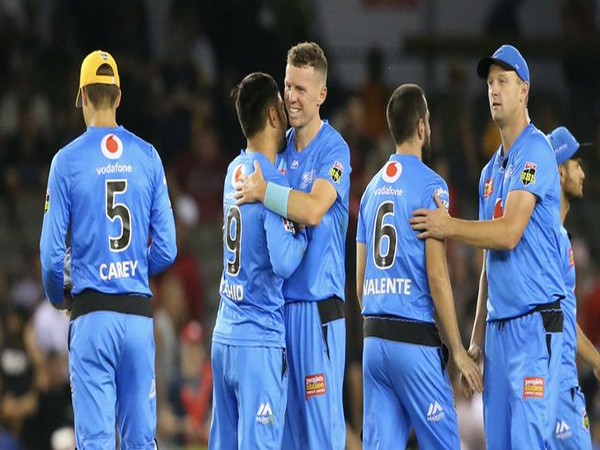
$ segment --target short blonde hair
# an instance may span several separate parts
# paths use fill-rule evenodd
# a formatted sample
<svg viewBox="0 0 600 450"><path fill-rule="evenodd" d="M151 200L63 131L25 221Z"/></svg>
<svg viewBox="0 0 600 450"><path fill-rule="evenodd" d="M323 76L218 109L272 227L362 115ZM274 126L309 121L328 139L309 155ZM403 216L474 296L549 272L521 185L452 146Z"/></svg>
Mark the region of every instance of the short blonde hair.
<svg viewBox="0 0 600 450"><path fill-rule="evenodd" d="M321 47L314 42L303 42L291 47L287 54L287 64L296 67L313 67L316 72L321 73L325 82L327 78L328 64L327 59Z"/></svg>

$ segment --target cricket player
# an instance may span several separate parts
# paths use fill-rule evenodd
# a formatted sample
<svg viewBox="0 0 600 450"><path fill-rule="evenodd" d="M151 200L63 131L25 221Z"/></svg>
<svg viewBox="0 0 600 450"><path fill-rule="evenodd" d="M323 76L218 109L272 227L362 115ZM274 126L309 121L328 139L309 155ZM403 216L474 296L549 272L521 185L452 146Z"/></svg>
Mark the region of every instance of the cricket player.
<svg viewBox="0 0 600 450"><path fill-rule="evenodd" d="M478 363L484 358L484 423L488 450L525 449L546 449L554 429L558 391L558 378L562 341L563 319L560 301L566 297L560 255L560 186L554 153L545 135L531 124L527 110L530 85L529 67L521 54L514 46L503 45L490 57L484 57L478 63L477 74L487 82L489 104L491 115L501 134L502 144L482 171L479 188L479 221L452 219L445 208L416 210L411 222L421 238L455 239L485 249L476 314L469 353Z"/></svg>
<svg viewBox="0 0 600 450"><path fill-rule="evenodd" d="M483 383L480 369L469 357L461 342L447 266L444 241L435 239L419 240L409 224L409 217L416 208L435 206L434 193L448 205L448 188L442 178L423 163L430 151L430 131L428 107L423 90L413 83L397 87L387 105L387 120L397 151L370 182L361 200L357 230L357 291L364 318L363 387L364 391L363 440L364 449L405 448L412 426L421 449L460 449L457 418L451 386L442 349L442 344L435 322L436 316L443 331L453 360L472 388L480 393Z"/></svg>
<svg viewBox="0 0 600 450"><path fill-rule="evenodd" d="M558 166L561 186L561 240L560 245L562 266L566 290L566 298L561 302L564 318L563 347L560 370L560 382L556 426L549 448L559 450L591 450L592 446L589 421L584 397L580 387L576 362L577 355L593 370L600 381L600 354L583 332L577 323L577 301L575 295L576 278L574 257L569 234L565 228L564 223L570 209L571 201L583 198L583 184L585 175L578 152L587 144L580 145L566 127L558 127L547 136L554 150Z"/></svg>
<svg viewBox="0 0 600 450"><path fill-rule="evenodd" d="M220 303L212 340L213 398L213 411L209 443L209 448L214 450L243 449L281 449L287 394L288 372L285 339L283 281L293 273L302 259L307 243L306 231L297 232L292 222L268 210L260 203L237 206L234 194L241 176L254 170L254 163L258 164L267 181L289 187L287 180L273 165L277 154L284 145L287 120L277 83L266 73L254 73L245 77L234 91L233 96L240 125L247 140L247 147L229 165L224 186L223 271L220 287Z"/></svg>
<svg viewBox="0 0 600 450"><path fill-rule="evenodd" d="M284 85L284 100L291 128L287 133L287 143L280 160L280 169L284 171L292 189L264 180L259 169L250 175L236 195L240 203L258 201L263 202L265 207L307 227L309 243L306 254L299 267L284 283L286 333L289 367L289 388L283 444L284 449L326 449L341 450L345 448L346 432L342 398L345 361L346 332L343 306L345 287L345 240L348 224L350 157L349 147L340 134L328 123L320 118L320 108L327 96L327 60L322 49L315 42L306 42L295 45L288 51Z"/></svg>
<svg viewBox="0 0 600 450"><path fill-rule="evenodd" d="M55 154L50 169L40 244L42 279L46 294L54 307L70 311L69 364L77 449L113 450L116 444L115 425L118 432L122 449L155 449L156 413L155 351L149 278L169 267L176 257L175 227L162 161L153 146L117 124L116 112L121 100L120 80L116 62L108 52L98 50L87 55L82 64L76 106L81 107L87 131Z"/></svg>

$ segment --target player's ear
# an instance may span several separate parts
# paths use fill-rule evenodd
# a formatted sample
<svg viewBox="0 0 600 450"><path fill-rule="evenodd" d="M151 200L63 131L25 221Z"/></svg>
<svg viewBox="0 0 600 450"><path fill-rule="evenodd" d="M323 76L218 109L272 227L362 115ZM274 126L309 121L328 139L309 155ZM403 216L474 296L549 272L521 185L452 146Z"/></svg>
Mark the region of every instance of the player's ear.
<svg viewBox="0 0 600 450"><path fill-rule="evenodd" d="M521 95L520 102L526 102L529 94L530 86L528 82L523 82L521 85L522 89L521 90Z"/></svg>
<svg viewBox="0 0 600 450"><path fill-rule="evenodd" d="M115 102L115 109L116 109L120 106L121 98L121 92L122 92L119 88L118 93L118 95Z"/></svg>
<svg viewBox="0 0 600 450"><path fill-rule="evenodd" d="M277 110L275 106L270 106L268 112L268 121L269 125L273 128L277 128L278 121L279 119Z"/></svg>
<svg viewBox="0 0 600 450"><path fill-rule="evenodd" d="M566 173L566 169L564 164L562 164L558 166L558 168L559 176L561 184L565 181Z"/></svg>
<svg viewBox="0 0 600 450"><path fill-rule="evenodd" d="M319 93L317 101L317 106L319 106L319 107L325 102L327 95L327 86L325 85L323 85Z"/></svg>
<svg viewBox="0 0 600 450"><path fill-rule="evenodd" d="M424 140L425 138L426 128L424 119L420 118L418 122L416 130L417 136L419 140Z"/></svg>

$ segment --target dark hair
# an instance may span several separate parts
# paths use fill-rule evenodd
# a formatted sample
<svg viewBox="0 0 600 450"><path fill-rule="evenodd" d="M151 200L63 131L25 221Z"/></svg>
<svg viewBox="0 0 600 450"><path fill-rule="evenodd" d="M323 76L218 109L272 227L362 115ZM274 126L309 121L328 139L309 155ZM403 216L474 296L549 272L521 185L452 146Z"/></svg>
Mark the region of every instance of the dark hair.
<svg viewBox="0 0 600 450"><path fill-rule="evenodd" d="M415 84L404 84L397 88L393 93L388 103L386 112L389 129L395 144L399 145L410 139L415 133L419 120L426 120L427 106L424 92L421 87Z"/></svg>
<svg viewBox="0 0 600 450"><path fill-rule="evenodd" d="M296 67L307 67L305 66L313 67L315 71L321 73L326 80L328 68L328 63L323 50L319 45L313 42L303 42L296 45L289 50L287 54L287 64Z"/></svg>
<svg viewBox="0 0 600 450"><path fill-rule="evenodd" d="M278 105L279 91L276 81L270 75L260 72L256 72L248 75L231 91L231 96L234 101L238 119L244 135L247 139L251 138L259 132L263 130L266 124L269 107Z"/></svg>
<svg viewBox="0 0 600 450"><path fill-rule="evenodd" d="M115 85L95 83L85 86L86 92L89 99L96 108L113 107L119 95L119 88ZM114 74L112 67L108 64L102 64L98 69L96 75L102 75L113 76Z"/></svg>

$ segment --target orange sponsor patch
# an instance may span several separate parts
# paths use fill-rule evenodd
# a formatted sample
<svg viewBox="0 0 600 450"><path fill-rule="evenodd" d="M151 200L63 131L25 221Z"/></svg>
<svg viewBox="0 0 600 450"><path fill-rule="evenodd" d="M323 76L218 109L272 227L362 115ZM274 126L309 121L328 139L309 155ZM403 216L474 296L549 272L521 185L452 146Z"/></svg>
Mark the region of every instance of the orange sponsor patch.
<svg viewBox="0 0 600 450"><path fill-rule="evenodd" d="M540 377L524 377L523 392L523 399L536 398L544 398L544 393L545 383L544 378Z"/></svg>
<svg viewBox="0 0 600 450"><path fill-rule="evenodd" d="M322 396L326 394L326 382L324 374L317 374L313 375L305 376L305 395L307 400L313 397Z"/></svg>

